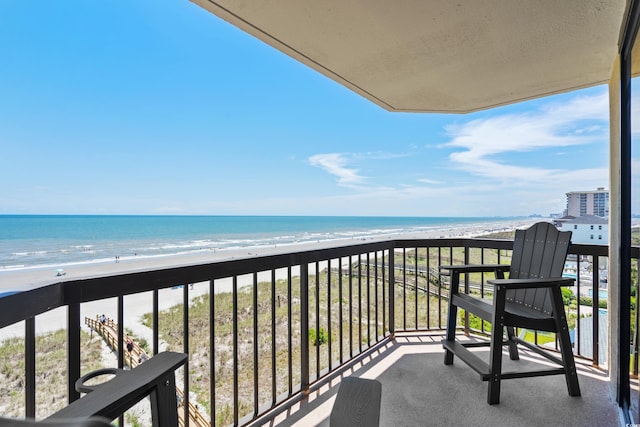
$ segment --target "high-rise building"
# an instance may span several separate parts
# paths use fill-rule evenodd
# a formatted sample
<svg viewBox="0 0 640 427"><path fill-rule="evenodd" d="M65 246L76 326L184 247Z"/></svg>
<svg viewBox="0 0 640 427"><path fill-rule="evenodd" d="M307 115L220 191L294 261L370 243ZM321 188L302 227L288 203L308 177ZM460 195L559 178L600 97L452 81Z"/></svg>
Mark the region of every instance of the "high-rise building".
<svg viewBox="0 0 640 427"><path fill-rule="evenodd" d="M566 193L567 199L567 207L565 212L565 216L570 216L577 217L589 215L593 215L605 218L608 218L609 214L609 191L604 189L603 187L600 187L594 191L572 192Z"/></svg>

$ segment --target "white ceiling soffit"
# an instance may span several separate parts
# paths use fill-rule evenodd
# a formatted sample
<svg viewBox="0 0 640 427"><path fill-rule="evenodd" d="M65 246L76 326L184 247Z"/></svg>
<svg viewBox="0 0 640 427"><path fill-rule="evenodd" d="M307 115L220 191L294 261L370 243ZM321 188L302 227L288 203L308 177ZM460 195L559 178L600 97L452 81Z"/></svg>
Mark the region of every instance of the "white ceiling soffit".
<svg viewBox="0 0 640 427"><path fill-rule="evenodd" d="M625 0L346 0L190 0L225 20L390 111L465 113L608 82L617 52L617 44L626 4Z"/></svg>

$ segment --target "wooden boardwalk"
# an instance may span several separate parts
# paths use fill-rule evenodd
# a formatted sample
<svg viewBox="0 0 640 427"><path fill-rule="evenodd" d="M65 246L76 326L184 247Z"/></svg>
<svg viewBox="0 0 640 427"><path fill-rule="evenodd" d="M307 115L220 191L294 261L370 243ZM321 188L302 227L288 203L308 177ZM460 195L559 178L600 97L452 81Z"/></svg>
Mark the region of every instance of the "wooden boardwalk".
<svg viewBox="0 0 640 427"><path fill-rule="evenodd" d="M93 319L85 316L85 323L92 331L96 331L114 351L118 351L118 324L111 319L105 318L104 322L100 322L100 315ZM132 369L142 363L150 357L134 338L125 333L124 338L125 344L129 338L132 342L132 351L124 350L124 363ZM211 423L207 420L193 403L189 402L189 426L200 427L210 427ZM184 417L184 394L181 388L176 387L176 394L178 402L178 423L181 427L186 425Z"/></svg>

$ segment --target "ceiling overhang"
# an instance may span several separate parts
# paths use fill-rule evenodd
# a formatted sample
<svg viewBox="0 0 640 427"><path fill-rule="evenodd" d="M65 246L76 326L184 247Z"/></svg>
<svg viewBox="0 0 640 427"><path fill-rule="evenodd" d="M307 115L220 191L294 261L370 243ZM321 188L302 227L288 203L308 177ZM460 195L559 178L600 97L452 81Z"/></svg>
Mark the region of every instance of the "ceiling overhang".
<svg viewBox="0 0 640 427"><path fill-rule="evenodd" d="M384 0L259 0L191 0L216 15L377 104L390 111L465 113L605 83L610 79L626 4L626 0L551 0L529 1L497 0L466 1L436 0L407 0L400 2Z"/></svg>

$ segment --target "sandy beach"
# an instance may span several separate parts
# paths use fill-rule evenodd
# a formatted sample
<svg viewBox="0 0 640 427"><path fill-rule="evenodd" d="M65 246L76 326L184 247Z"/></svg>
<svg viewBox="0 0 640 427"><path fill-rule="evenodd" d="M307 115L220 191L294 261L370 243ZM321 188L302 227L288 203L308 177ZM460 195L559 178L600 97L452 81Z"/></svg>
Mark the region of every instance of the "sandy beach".
<svg viewBox="0 0 640 427"><path fill-rule="evenodd" d="M56 268L39 268L20 270L0 270L0 292L11 290L16 291L23 291L58 282L158 268L164 268L270 255L295 251L311 250L395 238L423 238L474 237L492 232L512 230L516 228L525 228L539 219L508 221L498 224L488 224L473 225L463 228L372 238L359 238L265 247L248 247L240 249L211 251L177 255L138 258L133 256L120 258L118 262L89 263L65 266L63 276L56 276ZM152 311L151 293L143 293L124 297L124 312L125 326L142 338L151 339L150 330L142 325L140 321L142 315ZM40 333L66 328L66 309L62 307L36 317L36 331ZM117 315L117 298L82 304L81 311L82 319L102 314L115 319ZM159 292L159 305L162 310L183 302L183 289L164 289ZM24 323L20 322L0 330L0 340L16 336L24 336ZM189 292L190 298L195 298L210 291L207 283L193 284ZM215 282L216 292L229 292L231 288L231 279L222 279ZM270 274L266 273L258 281L270 280ZM250 283L238 283L242 286Z"/></svg>

